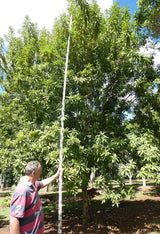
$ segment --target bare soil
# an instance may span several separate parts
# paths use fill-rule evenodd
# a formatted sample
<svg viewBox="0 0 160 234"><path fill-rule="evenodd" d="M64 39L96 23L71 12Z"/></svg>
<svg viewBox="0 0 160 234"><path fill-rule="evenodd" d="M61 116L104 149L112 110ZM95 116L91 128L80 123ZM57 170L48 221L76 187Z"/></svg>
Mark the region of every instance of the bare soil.
<svg viewBox="0 0 160 234"><path fill-rule="evenodd" d="M65 203L65 209L63 212L63 222L62 233L78 234L86 234L90 233L95 234L114 234L140 234L149 233L153 234L160 233L160 195L156 187L152 186L146 186L146 188L139 187L137 192L143 192L141 196L139 196L133 200L128 200L126 199L121 201L119 207L112 207L110 203L101 204L101 202L95 199L98 196L94 194L90 200L89 207L89 219L87 227L84 230L82 223L82 212L81 207L82 201L81 197L71 198L73 197L66 198L62 201ZM57 212L53 212L49 211L45 211L45 234L51 234L58 233L58 229ZM9 228L7 223L0 220L0 234L9 234ZM46 199L42 198L43 202L43 206L47 206L55 200L51 199ZM70 208L72 203L72 209Z"/></svg>

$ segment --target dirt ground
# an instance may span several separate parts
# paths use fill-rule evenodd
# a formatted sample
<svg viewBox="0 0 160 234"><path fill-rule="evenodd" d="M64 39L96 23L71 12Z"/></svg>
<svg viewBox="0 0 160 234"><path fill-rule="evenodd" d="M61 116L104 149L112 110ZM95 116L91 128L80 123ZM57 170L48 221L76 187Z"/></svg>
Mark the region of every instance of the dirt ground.
<svg viewBox="0 0 160 234"><path fill-rule="evenodd" d="M106 203L102 205L98 200L94 200L91 206L90 204L89 213L90 217L86 229L83 229L82 222L82 216L81 211L77 208L71 210L63 213L63 225L62 233L65 234L69 233L80 234L86 234L90 233L95 234L114 234L141 234L148 233L153 234L160 233L160 194L151 191L154 191L154 187L147 186L145 189L143 188L144 195L140 196L133 200L122 200L120 203L119 208L115 207L111 207ZM50 213L45 215L45 234L51 234L58 233L58 228L57 213ZM9 234L9 227L4 222L4 227L1 222L0 227L0 234ZM142 191L142 187L139 187L139 191Z"/></svg>

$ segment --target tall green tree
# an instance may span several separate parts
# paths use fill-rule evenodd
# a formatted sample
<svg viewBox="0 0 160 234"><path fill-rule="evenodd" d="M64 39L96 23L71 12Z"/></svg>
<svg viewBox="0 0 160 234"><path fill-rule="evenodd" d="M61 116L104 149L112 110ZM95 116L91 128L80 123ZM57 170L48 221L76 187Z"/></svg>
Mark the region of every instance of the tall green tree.
<svg viewBox="0 0 160 234"><path fill-rule="evenodd" d="M34 158L40 158L38 153L31 155L27 153L31 150L31 145L23 144L23 140L20 148L18 138L22 135L26 135L31 136L30 142L34 141L33 135L32 132L45 129L45 126L51 126L59 117L62 91L64 59L62 57L60 49L57 51L54 45L54 40L50 33L44 29L44 30L39 31L37 25L32 23L27 16L17 37L16 37L12 28L11 27L9 33L1 42L1 79L5 92L1 95L0 103L1 107L0 114L1 131L0 133L2 137L1 146L1 165L5 165L5 167L1 167L4 173L12 165L14 172L22 172L24 162L28 161ZM44 160L42 160L45 165L46 159L45 161L46 154L43 155ZM22 162L22 167L18 169L19 162ZM7 43L8 48L6 52L5 48Z"/></svg>
<svg viewBox="0 0 160 234"><path fill-rule="evenodd" d="M80 6L78 1L72 1L73 4L70 10L74 20L71 35L71 45L68 90L66 104L66 126L70 129L76 129L77 136L81 145L80 152L75 151L76 154L66 160L72 160L73 163L85 166L85 171L81 176L81 187L83 192L84 210L85 223L87 219L87 198L86 198L89 176L93 167L98 168L97 173L103 175L106 184L114 178L118 183L122 183L118 173L119 171L119 164L124 161L126 156L125 151L127 143L127 139L125 135L124 127L125 111L131 107L137 99L135 91L135 85L143 78L150 81L155 79L154 70L151 63L144 57L138 54L138 50L140 45L140 38L137 34L130 14L127 8L121 9L116 2L109 13L103 17L96 3L89 4L84 0ZM115 196L109 197L115 199Z"/></svg>

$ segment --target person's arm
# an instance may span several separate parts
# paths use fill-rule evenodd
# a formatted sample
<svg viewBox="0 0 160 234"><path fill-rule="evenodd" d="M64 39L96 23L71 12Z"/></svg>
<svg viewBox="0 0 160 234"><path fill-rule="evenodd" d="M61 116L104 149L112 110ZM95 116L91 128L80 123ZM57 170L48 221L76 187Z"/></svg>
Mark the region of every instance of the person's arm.
<svg viewBox="0 0 160 234"><path fill-rule="evenodd" d="M58 178L60 171L60 169L58 169L57 173L52 176L41 181L43 185L42 188L47 186L56 179Z"/></svg>
<svg viewBox="0 0 160 234"><path fill-rule="evenodd" d="M10 216L10 229L12 234L20 234L20 228L19 219L14 217Z"/></svg>

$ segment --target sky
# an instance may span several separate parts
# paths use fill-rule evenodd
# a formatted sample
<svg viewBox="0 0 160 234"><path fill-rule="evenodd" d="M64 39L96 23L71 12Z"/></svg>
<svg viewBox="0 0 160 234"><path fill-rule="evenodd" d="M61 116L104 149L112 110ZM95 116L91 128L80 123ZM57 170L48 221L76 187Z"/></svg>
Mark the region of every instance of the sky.
<svg viewBox="0 0 160 234"><path fill-rule="evenodd" d="M0 37L4 36L3 35L8 33L8 29L11 25L14 29L16 33L18 29L20 29L26 15L28 15L33 23L37 23L40 29L44 27L50 31L53 27L54 19L64 12L66 12L67 6L67 1L65 0L12 0L2 0L1 3L1 7L0 20L1 24L0 29ZM103 12L105 11L103 10L110 8L113 3L113 0L97 0L98 5L99 5Z"/></svg>
<svg viewBox="0 0 160 234"><path fill-rule="evenodd" d="M66 12L67 6L67 0L33 0L3 0L1 1L1 5L0 22L1 22L0 29L0 37L3 37L3 35L8 33L9 26L13 26L15 33L19 29L20 29L24 21L26 15L28 15L33 23L37 23L39 28L40 29L44 27L50 31L53 27L54 19L64 12ZM136 4L137 0L119 0L119 3L122 8L125 5L127 5L131 11L133 13L137 6ZM111 7L112 5L116 0L97 0L97 2L100 7L102 12Z"/></svg>
<svg viewBox="0 0 160 234"><path fill-rule="evenodd" d="M122 7L127 6L129 8L131 13L134 13L137 9L137 1L139 0L119 0L119 4L121 8ZM113 0L114 3L116 0ZM103 0L106 1L108 0Z"/></svg>

